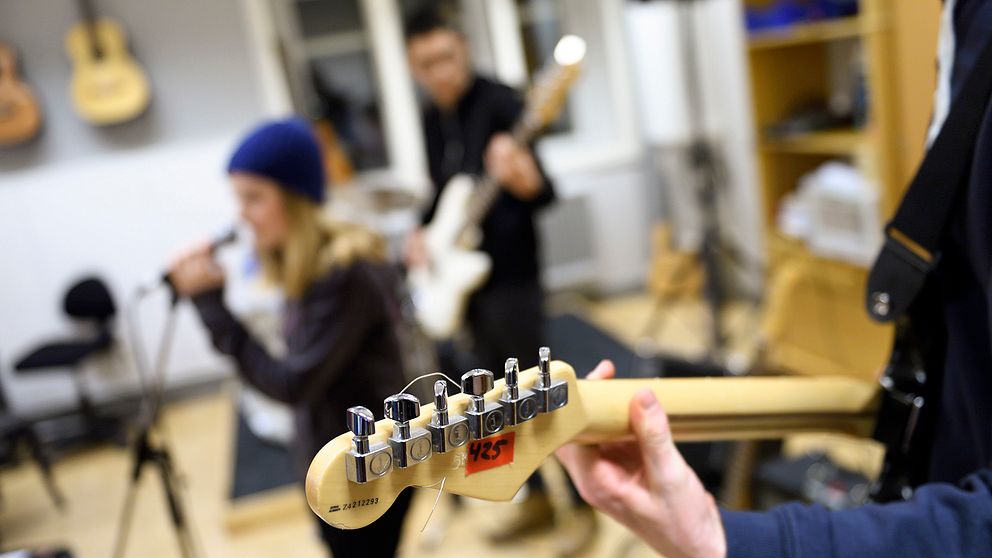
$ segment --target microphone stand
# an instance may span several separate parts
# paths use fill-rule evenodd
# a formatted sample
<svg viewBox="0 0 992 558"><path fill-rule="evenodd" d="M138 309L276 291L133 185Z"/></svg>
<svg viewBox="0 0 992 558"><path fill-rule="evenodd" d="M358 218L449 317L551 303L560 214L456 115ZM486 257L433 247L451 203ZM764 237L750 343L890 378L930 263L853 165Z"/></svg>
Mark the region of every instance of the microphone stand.
<svg viewBox="0 0 992 558"><path fill-rule="evenodd" d="M179 297L174 287L168 281L164 281L171 294L169 309L155 359L154 367L149 378L144 357L139 349L141 345L136 329L132 328L135 360L141 381L142 411L139 417L137 432L131 444L132 468L119 520L116 539L112 556L116 558L123 558L131 526L140 477L146 465L154 467L158 470L169 511L170 519L183 558L195 558L198 554L193 534L189 525L179 487L181 483L173 461L164 428L158 424L158 420L164 395L167 364L175 332ZM146 289L138 292L130 304L134 307L150 290Z"/></svg>
<svg viewBox="0 0 992 558"><path fill-rule="evenodd" d="M720 259L726 248L722 246L717 205L720 188L726 178L725 170L716 149L706 137L700 70L696 52L694 4L702 0L674 0L677 7L681 33L684 74L683 84L686 90L689 142L687 154L701 219L702 237L697 256L704 271L703 293L709 317L708 345L704 362L692 363L659 355L654 348L654 339L662 321L662 314L668 301L666 296L660 294L643 329L639 358L645 358L648 351L655 353L659 375L665 375L665 361L705 373L723 375L726 369L726 337L721 324L723 309L728 296L723 285L723 271ZM732 256L740 256L735 251Z"/></svg>

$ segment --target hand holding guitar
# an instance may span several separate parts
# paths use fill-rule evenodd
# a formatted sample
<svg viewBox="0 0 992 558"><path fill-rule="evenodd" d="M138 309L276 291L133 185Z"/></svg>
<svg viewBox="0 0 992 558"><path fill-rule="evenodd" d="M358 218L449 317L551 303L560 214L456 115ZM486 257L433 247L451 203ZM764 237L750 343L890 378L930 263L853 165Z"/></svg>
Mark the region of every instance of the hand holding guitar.
<svg viewBox="0 0 992 558"><path fill-rule="evenodd" d="M629 528L660 553L669 557L722 557L726 555L726 543L720 516L714 500L675 447L667 416L654 393L647 388L635 393L629 404L630 424L636 441L585 446L570 444L559 449L556 455L568 471L583 499ZM606 380L616 375L612 361L604 360L586 378L592 380Z"/></svg>
<svg viewBox="0 0 992 558"><path fill-rule="evenodd" d="M534 198L540 193L543 183L543 179L532 154L527 147L516 142L510 134L504 133L493 137L488 145L485 156L486 169L490 176L502 187L516 198L526 201Z"/></svg>
<svg viewBox="0 0 992 558"><path fill-rule="evenodd" d="M404 261L408 268L420 268L428 265L430 261L430 256L424 236L424 229L418 228L409 233L405 239L404 246Z"/></svg>

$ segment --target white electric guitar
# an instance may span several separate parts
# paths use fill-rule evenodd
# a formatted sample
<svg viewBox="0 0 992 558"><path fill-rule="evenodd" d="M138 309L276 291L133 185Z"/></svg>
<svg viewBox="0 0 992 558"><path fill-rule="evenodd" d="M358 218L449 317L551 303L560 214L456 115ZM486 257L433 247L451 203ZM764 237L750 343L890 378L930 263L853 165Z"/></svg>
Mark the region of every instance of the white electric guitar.
<svg viewBox="0 0 992 558"><path fill-rule="evenodd" d="M367 526L386 512L403 488L431 486L455 494L489 500L509 500L546 457L568 442L595 444L630 439L628 403L637 390L651 388L667 412L674 437L679 441L772 439L803 432L838 432L861 436L870 436L879 400L878 385L846 377L776 377L684 378L593 381L577 380L572 367L560 361L551 362L548 349L541 348L539 367L519 373L515 359L507 360L506 379L495 382L490 371L473 370L461 377L463 393L447 397L445 381L436 382L434 403L422 407L412 394L393 395L384 402L386 419L376 421L370 410L359 406L348 409L348 432L328 442L313 459L306 478L306 495L311 509L324 521L338 528L352 529Z"/></svg>
<svg viewBox="0 0 992 558"><path fill-rule="evenodd" d="M481 237L478 227L489 212L501 191L500 185L486 174L480 178L458 174L446 185L439 200L434 219L425 227L424 236L429 264L411 269L409 275L410 288L417 320L424 332L434 339L449 339L461 324L469 296L485 282L490 272L491 262L487 254L477 250ZM563 107L567 91L577 78L586 47L582 38L570 35L561 38L554 51L554 63L541 72L529 93L525 108L511 134L518 143L525 144L538 132L557 117Z"/></svg>

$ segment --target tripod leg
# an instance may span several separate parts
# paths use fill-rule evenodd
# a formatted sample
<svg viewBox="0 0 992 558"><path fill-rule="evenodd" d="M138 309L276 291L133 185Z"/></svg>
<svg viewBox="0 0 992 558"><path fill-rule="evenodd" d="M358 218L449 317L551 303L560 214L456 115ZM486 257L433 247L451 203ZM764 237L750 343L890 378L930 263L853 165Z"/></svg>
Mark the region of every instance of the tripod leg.
<svg viewBox="0 0 992 558"><path fill-rule="evenodd" d="M156 462L159 467L163 489L168 503L170 515L181 553L184 558L193 558L196 554L193 538L187 522L176 481L175 473L172 467L168 451L164 448L157 451Z"/></svg>
<svg viewBox="0 0 992 558"><path fill-rule="evenodd" d="M127 491L118 524L118 529L113 554L113 558L123 558L132 521L139 475L133 476L129 485Z"/></svg>

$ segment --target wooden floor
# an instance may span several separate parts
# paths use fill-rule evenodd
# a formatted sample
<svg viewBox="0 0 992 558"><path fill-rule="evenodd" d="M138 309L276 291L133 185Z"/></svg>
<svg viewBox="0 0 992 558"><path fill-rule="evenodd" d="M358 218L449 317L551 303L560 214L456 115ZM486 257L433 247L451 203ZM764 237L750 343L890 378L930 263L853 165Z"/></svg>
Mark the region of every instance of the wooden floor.
<svg viewBox="0 0 992 558"><path fill-rule="evenodd" d="M263 505L270 513L253 516L230 508L228 501L235 408L229 390L224 390L169 405L162 419L171 435L174 457L183 476L192 525L204 556L245 558L269 556L319 557L327 555L316 535L315 522L298 490L286 490ZM57 479L69 502L65 513L57 512L48 498L36 470L28 464L0 473L3 500L0 516L3 549L64 545L83 558L110 556L127 481L129 457L121 448L103 448L62 459L54 466ZM557 556L558 539L572 534L568 532L543 531L508 544L489 544L485 535L506 523L518 509L514 503L473 503L454 511L443 497L426 530L421 532L437 493L428 489L418 490L405 529L401 556ZM126 555L149 558L178 556L158 478L149 470L141 481ZM575 305L621 340L635 341L650 308L647 296L632 296L596 303L580 302ZM650 551L618 525L597 514L595 536L579 556L652 556ZM680 308L659 334L662 344L689 353L703 348L699 337L705 330L705 315L699 305ZM737 318L742 330L749 331L744 317Z"/></svg>

